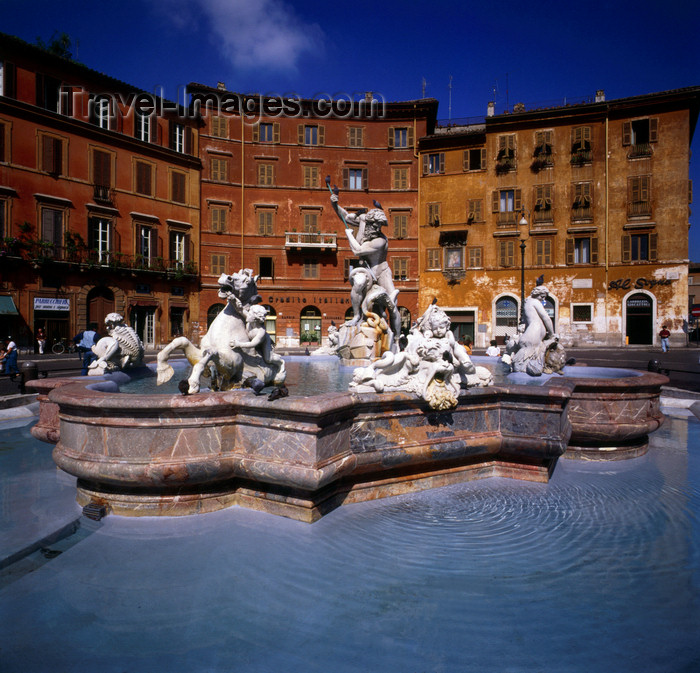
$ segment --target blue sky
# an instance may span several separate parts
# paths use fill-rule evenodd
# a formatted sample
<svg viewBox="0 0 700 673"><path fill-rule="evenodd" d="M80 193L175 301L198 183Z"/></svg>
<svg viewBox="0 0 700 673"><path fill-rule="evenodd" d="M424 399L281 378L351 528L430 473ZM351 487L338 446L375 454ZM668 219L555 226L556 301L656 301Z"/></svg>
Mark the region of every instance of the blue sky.
<svg viewBox="0 0 700 673"><path fill-rule="evenodd" d="M499 113L518 101L530 105L581 100L604 88L608 100L700 84L700 4L695 0L592 0L585 4L546 0L527 3L504 0L497 3L461 1L357 0L350 2L307 0L132 0L93 2L82 0L0 0L0 30L33 42L38 36L47 41L55 31L68 33L74 41L74 54L83 64L150 91L161 85L167 98L177 99L179 90L191 80L214 86L221 80L232 91L300 95L376 92L386 100L409 100L426 95L440 100L440 119L485 115L487 101L495 99ZM690 232L690 259L700 263L700 129L695 133L691 171L697 197Z"/></svg>

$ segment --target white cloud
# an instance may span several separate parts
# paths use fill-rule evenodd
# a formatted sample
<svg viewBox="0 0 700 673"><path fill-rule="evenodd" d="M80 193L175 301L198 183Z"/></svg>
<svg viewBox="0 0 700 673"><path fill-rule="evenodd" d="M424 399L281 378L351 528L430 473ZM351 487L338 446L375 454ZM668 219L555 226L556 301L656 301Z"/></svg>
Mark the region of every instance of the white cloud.
<svg viewBox="0 0 700 673"><path fill-rule="evenodd" d="M280 0L198 0L211 25L211 29L222 50L236 68L243 70L259 69L274 70L294 70L301 56L307 53L319 52L323 45L323 33L318 24L305 22L295 14L294 8Z"/></svg>

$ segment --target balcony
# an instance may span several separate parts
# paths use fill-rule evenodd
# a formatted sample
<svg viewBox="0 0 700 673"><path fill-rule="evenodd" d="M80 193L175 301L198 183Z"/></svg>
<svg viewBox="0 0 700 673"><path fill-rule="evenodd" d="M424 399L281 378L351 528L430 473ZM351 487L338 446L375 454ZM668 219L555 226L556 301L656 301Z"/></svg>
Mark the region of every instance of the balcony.
<svg viewBox="0 0 700 673"><path fill-rule="evenodd" d="M638 201L636 202L629 202L627 205L627 213L629 218L642 217L650 217L652 214L651 201Z"/></svg>
<svg viewBox="0 0 700 673"><path fill-rule="evenodd" d="M627 155L629 159L649 157L652 156L653 152L651 144L646 143L632 145Z"/></svg>
<svg viewBox="0 0 700 673"><path fill-rule="evenodd" d="M113 205L113 191L110 187L101 185L94 184L93 189L93 199L98 203Z"/></svg>
<svg viewBox="0 0 700 673"><path fill-rule="evenodd" d="M585 165L591 163L592 159L592 150L588 149L589 150L577 150L572 152L570 160L571 165L575 167Z"/></svg>
<svg viewBox="0 0 700 673"><path fill-rule="evenodd" d="M571 222L591 222L593 219L593 210L589 205L584 207L576 207L572 208L571 215Z"/></svg>
<svg viewBox="0 0 700 673"><path fill-rule="evenodd" d="M497 226L513 226L518 222L517 217L519 213L515 211L502 211L497 214Z"/></svg>
<svg viewBox="0 0 700 673"><path fill-rule="evenodd" d="M512 171L516 169L516 161L514 157L507 157L503 157L498 159L495 166L496 174L499 175Z"/></svg>
<svg viewBox="0 0 700 673"><path fill-rule="evenodd" d="M337 248L337 234L333 233L305 232L285 232L285 249L290 250L297 250L310 249L326 251L335 251Z"/></svg>

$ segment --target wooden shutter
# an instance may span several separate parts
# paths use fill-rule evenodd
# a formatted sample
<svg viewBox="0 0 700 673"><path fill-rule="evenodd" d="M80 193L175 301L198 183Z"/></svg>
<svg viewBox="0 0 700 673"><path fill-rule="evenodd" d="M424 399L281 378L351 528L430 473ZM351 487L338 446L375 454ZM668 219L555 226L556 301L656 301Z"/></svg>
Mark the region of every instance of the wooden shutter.
<svg viewBox="0 0 700 673"><path fill-rule="evenodd" d="M395 145L395 128L393 127L389 127L388 130L388 147L389 149L393 149Z"/></svg>
<svg viewBox="0 0 700 673"><path fill-rule="evenodd" d="M622 262L627 262L628 264L631 260L631 236L627 234L621 236L621 252Z"/></svg>
<svg viewBox="0 0 700 673"><path fill-rule="evenodd" d="M514 189L514 212L518 212L522 211L522 189Z"/></svg>
<svg viewBox="0 0 700 673"><path fill-rule="evenodd" d="M185 176L180 173L173 172L171 175L171 184L172 200L179 203L185 203Z"/></svg>
<svg viewBox="0 0 700 673"><path fill-rule="evenodd" d="M640 201L640 181L639 177L630 177L628 184L628 191L629 199L631 203L636 203Z"/></svg>
<svg viewBox="0 0 700 673"><path fill-rule="evenodd" d="M363 167L362 172L362 188L366 190L367 188L368 190L368 169Z"/></svg>
<svg viewBox="0 0 700 673"><path fill-rule="evenodd" d="M463 171L465 171L469 170L469 150L464 150L463 153Z"/></svg>
<svg viewBox="0 0 700 673"><path fill-rule="evenodd" d="M566 257L566 264L569 266L573 265L575 257L574 254L574 239L570 237L566 239L565 247Z"/></svg>
<svg viewBox="0 0 700 673"><path fill-rule="evenodd" d="M652 232L649 236L649 261L656 261L657 259L658 238L658 234Z"/></svg>
<svg viewBox="0 0 700 673"><path fill-rule="evenodd" d="M252 125L252 142L259 142L259 139L260 123L259 123Z"/></svg>
<svg viewBox="0 0 700 673"><path fill-rule="evenodd" d="M439 153L439 172L440 174L444 174L445 170L445 154L443 153Z"/></svg>
<svg viewBox="0 0 700 673"><path fill-rule="evenodd" d="M429 156L428 154L424 154L422 160L422 171L423 175L427 175L429 170Z"/></svg>
<svg viewBox="0 0 700 673"><path fill-rule="evenodd" d="M3 67L4 73L4 80L3 95L9 98L16 98L16 67L14 63L5 62Z"/></svg>
<svg viewBox="0 0 700 673"><path fill-rule="evenodd" d="M658 118L649 118L649 139L650 143L658 142Z"/></svg>
<svg viewBox="0 0 700 673"><path fill-rule="evenodd" d="M318 144L321 145L325 145L325 126L321 125L320 124L317 128L318 138Z"/></svg>
<svg viewBox="0 0 700 673"><path fill-rule="evenodd" d="M480 169L483 169L482 170L486 168L486 148L482 148L480 151Z"/></svg>
<svg viewBox="0 0 700 673"><path fill-rule="evenodd" d="M303 124L299 124L298 127L298 144L302 145L304 144L305 136L305 127Z"/></svg>
<svg viewBox="0 0 700 673"><path fill-rule="evenodd" d="M646 202L650 201L650 186L651 180L650 176L640 176L638 180L639 180L639 196L641 201Z"/></svg>
<svg viewBox="0 0 700 673"><path fill-rule="evenodd" d="M93 181L95 185L107 188L111 186L111 157L108 153L97 150L93 150Z"/></svg>
<svg viewBox="0 0 700 673"><path fill-rule="evenodd" d="M279 143L280 141L280 123L278 122L274 122L273 125L273 142L275 143Z"/></svg>
<svg viewBox="0 0 700 673"><path fill-rule="evenodd" d="M347 190L349 187L349 169L347 168L343 168L342 171L342 187Z"/></svg>
<svg viewBox="0 0 700 673"><path fill-rule="evenodd" d="M193 130L188 126L185 130L185 147L184 149L186 154L193 154Z"/></svg>
<svg viewBox="0 0 700 673"><path fill-rule="evenodd" d="M5 149L6 125L0 122L0 162L6 162ZM693 183L689 181L689 185Z"/></svg>
<svg viewBox="0 0 700 673"><path fill-rule="evenodd" d="M499 211L500 193L497 189L492 192L492 213L498 213Z"/></svg>
<svg viewBox="0 0 700 673"><path fill-rule="evenodd" d="M631 122L623 122L622 142L623 146L631 145L632 133L632 129Z"/></svg>
<svg viewBox="0 0 700 673"><path fill-rule="evenodd" d="M412 147L414 143L414 130L412 127L408 127L407 130L407 143L408 147Z"/></svg>
<svg viewBox="0 0 700 673"><path fill-rule="evenodd" d="M591 264L598 264L598 237L591 237L590 242L590 260Z"/></svg>

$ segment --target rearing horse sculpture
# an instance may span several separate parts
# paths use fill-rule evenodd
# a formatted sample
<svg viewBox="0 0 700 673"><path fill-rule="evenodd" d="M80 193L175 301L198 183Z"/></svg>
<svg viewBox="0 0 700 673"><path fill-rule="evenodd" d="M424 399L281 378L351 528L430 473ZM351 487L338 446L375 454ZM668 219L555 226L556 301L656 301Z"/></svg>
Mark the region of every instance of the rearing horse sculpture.
<svg viewBox="0 0 700 673"><path fill-rule="evenodd" d="M188 379L188 393L199 393L201 377L211 378L210 387L214 390L229 390L240 386L242 381L253 376L268 385L282 385L286 376L284 362L280 357L269 358L269 343L262 343L255 347L245 347L251 342L246 323L249 309L261 300L257 292L257 278L251 269L243 269L231 275L222 274L218 281L219 287L218 296L226 301L226 306L213 321L199 347L195 346L185 337L177 337L157 355L157 381L159 385L171 379L175 370L166 362L173 350L182 350L193 368Z"/></svg>

